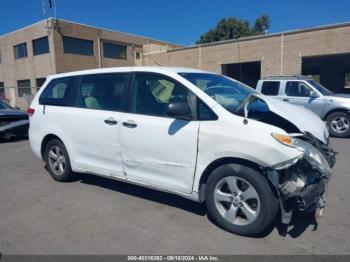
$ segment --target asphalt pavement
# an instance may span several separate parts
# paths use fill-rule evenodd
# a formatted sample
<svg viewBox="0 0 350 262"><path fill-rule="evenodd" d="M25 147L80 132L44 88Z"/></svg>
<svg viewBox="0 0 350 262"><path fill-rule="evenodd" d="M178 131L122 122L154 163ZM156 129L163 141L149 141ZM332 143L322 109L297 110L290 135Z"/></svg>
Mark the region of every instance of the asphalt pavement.
<svg viewBox="0 0 350 262"><path fill-rule="evenodd" d="M326 207L322 218L316 221L313 215L297 214L288 228L276 222L273 228L258 238L241 237L227 232L218 227L208 219L204 205L192 202L177 196L87 174L81 175L77 181L68 183L61 183L53 181L44 168L44 164L33 155L27 140L0 143L0 252L4 254L218 254L350 254L350 139L332 139L331 143L338 154L333 176L328 187Z"/></svg>

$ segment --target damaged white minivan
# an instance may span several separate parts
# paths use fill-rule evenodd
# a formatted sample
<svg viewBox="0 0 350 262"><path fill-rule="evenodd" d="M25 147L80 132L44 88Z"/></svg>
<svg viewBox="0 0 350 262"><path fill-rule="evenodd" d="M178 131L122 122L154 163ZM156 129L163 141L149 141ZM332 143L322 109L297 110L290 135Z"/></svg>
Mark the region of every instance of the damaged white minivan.
<svg viewBox="0 0 350 262"><path fill-rule="evenodd" d="M302 107L285 103L263 95L243 84L227 77L209 72L184 68L148 67L124 67L81 71L49 76L28 110L30 117L30 142L33 152L46 163L46 168L56 181L69 181L78 173L87 173L104 176L180 195L193 200L206 203L208 213L222 228L237 234L250 236L260 234L273 222L280 209L283 223L289 223L294 210L315 210L324 206L323 196L326 185L331 176L331 168L335 162L335 155L329 144L329 135L326 127L317 115Z"/></svg>

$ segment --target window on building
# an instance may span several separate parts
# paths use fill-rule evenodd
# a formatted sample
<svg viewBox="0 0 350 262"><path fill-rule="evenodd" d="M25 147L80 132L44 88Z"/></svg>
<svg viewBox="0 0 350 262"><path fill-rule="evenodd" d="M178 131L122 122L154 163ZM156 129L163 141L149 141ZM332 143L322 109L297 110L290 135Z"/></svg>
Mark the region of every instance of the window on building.
<svg viewBox="0 0 350 262"><path fill-rule="evenodd" d="M17 80L18 94L19 97L23 97L23 95L30 95L32 94L31 90L30 81L29 79L24 79L26 80Z"/></svg>
<svg viewBox="0 0 350 262"><path fill-rule="evenodd" d="M0 82L0 98L5 98L6 97L5 93L4 82Z"/></svg>
<svg viewBox="0 0 350 262"><path fill-rule="evenodd" d="M127 59L127 46L112 43L104 42L103 45L103 53L105 58L122 59Z"/></svg>
<svg viewBox="0 0 350 262"><path fill-rule="evenodd" d="M75 54L81 55L92 56L94 55L93 46L93 41L89 40L75 38L71 37L63 36L63 41L64 53Z"/></svg>
<svg viewBox="0 0 350 262"><path fill-rule="evenodd" d="M37 90L40 89L40 88L44 83L46 80L46 78L36 78L36 84Z"/></svg>
<svg viewBox="0 0 350 262"><path fill-rule="evenodd" d="M46 36L41 38L40 38L32 41L33 47L33 53L34 55L38 55L42 54L49 53L49 44L48 37Z"/></svg>
<svg viewBox="0 0 350 262"><path fill-rule="evenodd" d="M153 74L145 73L137 73L134 79L132 99L132 112L140 114L166 117L166 109L168 104L175 101L179 101L188 102L189 90L183 86L171 79L165 76Z"/></svg>
<svg viewBox="0 0 350 262"><path fill-rule="evenodd" d="M84 108L100 110L116 111L120 111L122 103L122 97L127 85L129 74L125 73L116 73L114 74L103 74L89 75L83 76L79 87L77 91L75 106L77 107Z"/></svg>
<svg viewBox="0 0 350 262"><path fill-rule="evenodd" d="M303 82L295 81L289 81L286 83L285 92L287 96L302 97L309 97L312 90L311 89L308 85Z"/></svg>
<svg viewBox="0 0 350 262"><path fill-rule="evenodd" d="M24 58L28 56L27 49L27 44L25 43L20 43L22 44L15 45L14 48L14 55L15 59L17 59Z"/></svg>
<svg viewBox="0 0 350 262"><path fill-rule="evenodd" d="M344 88L349 89L350 89L350 72L346 72L345 75L345 77Z"/></svg>
<svg viewBox="0 0 350 262"><path fill-rule="evenodd" d="M141 53L140 52L136 52L136 56L135 54L137 60L141 59Z"/></svg>
<svg viewBox="0 0 350 262"><path fill-rule="evenodd" d="M2 61L1 52L0 50L0 52L0 65Z"/></svg>
<svg viewBox="0 0 350 262"><path fill-rule="evenodd" d="M278 95L280 86L280 82L278 81L264 81L261 90L262 94L270 96L276 96Z"/></svg>

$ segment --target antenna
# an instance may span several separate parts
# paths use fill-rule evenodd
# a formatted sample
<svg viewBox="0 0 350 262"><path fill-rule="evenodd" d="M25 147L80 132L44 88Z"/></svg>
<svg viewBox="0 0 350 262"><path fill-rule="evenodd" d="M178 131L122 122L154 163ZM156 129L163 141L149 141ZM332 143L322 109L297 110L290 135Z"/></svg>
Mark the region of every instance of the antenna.
<svg viewBox="0 0 350 262"><path fill-rule="evenodd" d="M52 11L53 15L54 18L57 19L57 15L56 0L42 0L43 8L43 13L48 19L50 11Z"/></svg>
<svg viewBox="0 0 350 262"><path fill-rule="evenodd" d="M42 0L43 10L43 14L46 18L47 26L46 26L48 34L50 34L52 30L58 30L59 29L57 21L57 15L56 0ZM50 15L54 18L55 19L50 19Z"/></svg>

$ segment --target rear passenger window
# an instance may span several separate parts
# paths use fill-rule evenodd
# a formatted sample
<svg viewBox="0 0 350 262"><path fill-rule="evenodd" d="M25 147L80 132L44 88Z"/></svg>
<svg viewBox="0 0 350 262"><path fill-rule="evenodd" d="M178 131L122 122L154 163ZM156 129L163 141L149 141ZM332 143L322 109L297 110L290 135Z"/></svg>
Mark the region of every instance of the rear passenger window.
<svg viewBox="0 0 350 262"><path fill-rule="evenodd" d="M51 80L48 84L45 89L42 93L39 99L39 103L42 104L59 105L65 106L67 103L69 92L69 87L74 79L71 77L66 77L64 78L59 78Z"/></svg>
<svg viewBox="0 0 350 262"><path fill-rule="evenodd" d="M272 96L277 96L279 92L280 84L280 82L278 81L264 81L262 86L261 93L265 95Z"/></svg>
<svg viewBox="0 0 350 262"><path fill-rule="evenodd" d="M80 83L78 85L75 106L82 108L102 110L115 111L119 111L121 108L122 96L125 89L127 85L128 79L129 74L125 73L116 73L112 74L104 74L88 75L82 76Z"/></svg>

